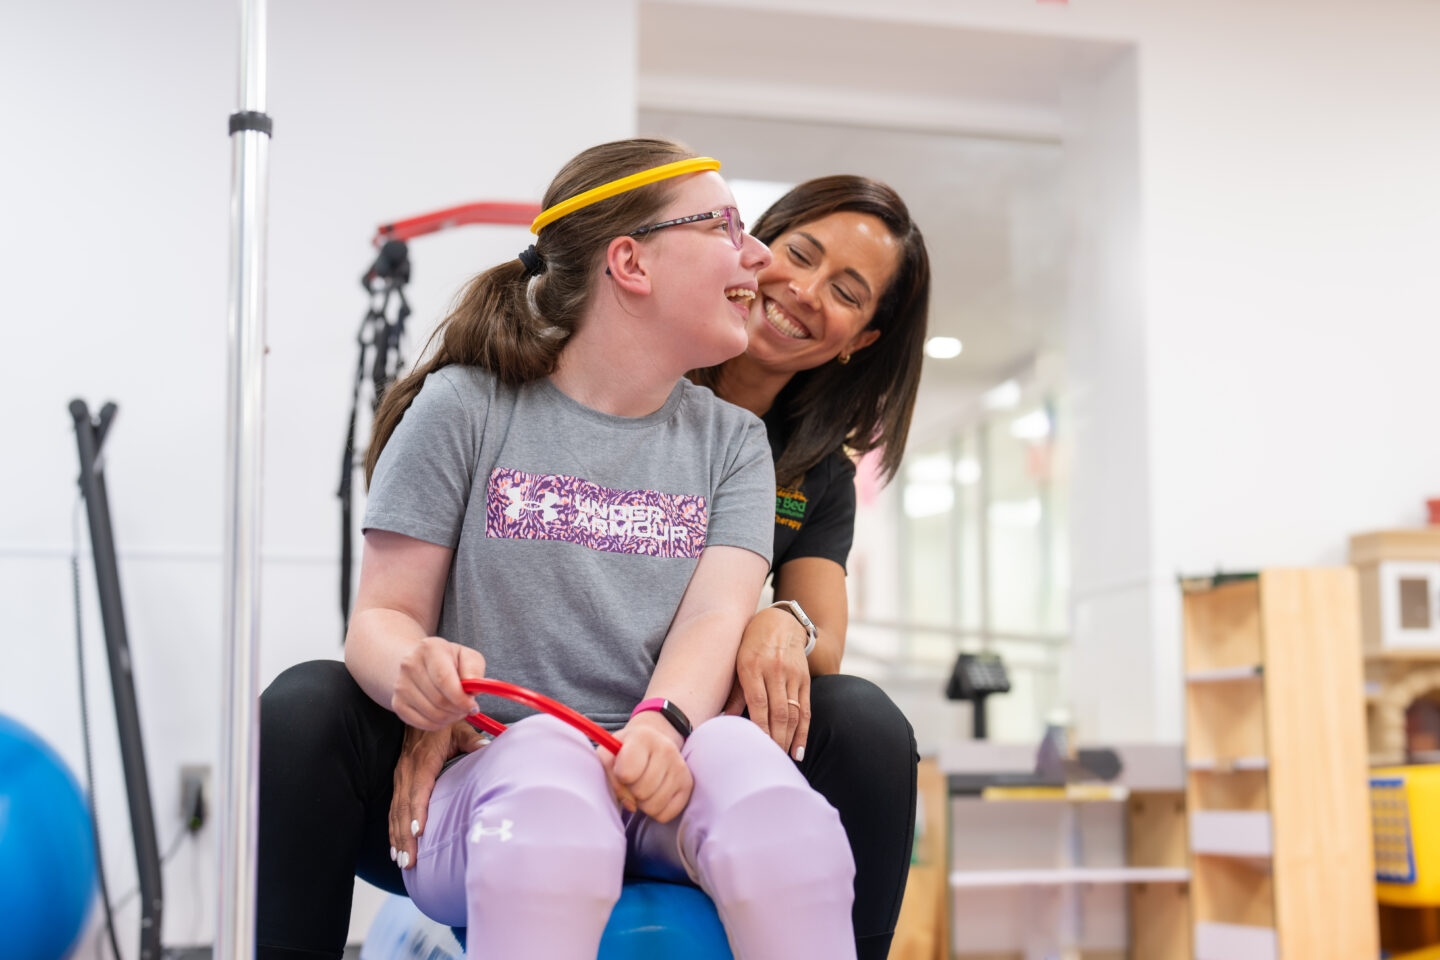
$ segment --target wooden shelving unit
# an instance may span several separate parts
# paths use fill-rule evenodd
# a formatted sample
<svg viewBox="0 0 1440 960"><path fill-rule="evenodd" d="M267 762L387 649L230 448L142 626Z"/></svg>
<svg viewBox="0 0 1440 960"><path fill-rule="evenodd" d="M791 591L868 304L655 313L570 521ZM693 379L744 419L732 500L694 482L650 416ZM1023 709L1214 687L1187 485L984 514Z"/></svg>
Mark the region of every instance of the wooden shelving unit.
<svg viewBox="0 0 1440 960"><path fill-rule="evenodd" d="M1113 781L1071 783L1068 787L992 786L981 791L951 783L948 880L952 935L946 957L962 960L1190 960L1189 875L1183 758L1179 744L1108 744L1119 756L1121 771ZM1035 769L1035 748L1027 745L969 741L948 744L939 758L942 769L963 779L982 773L1023 775Z"/></svg>
<svg viewBox="0 0 1440 960"><path fill-rule="evenodd" d="M1190 923L1190 883L1145 882L1136 880L1128 888L1130 960L1161 958L1168 960L1191 960ZM1128 860L1133 869L1168 870L1183 866L1185 877L1189 880L1185 798L1183 794L1170 792L1136 792L1129 798L1126 819Z"/></svg>
<svg viewBox="0 0 1440 960"><path fill-rule="evenodd" d="M1086 960L1190 960L1189 878L1183 766L1178 745L1119 746L1122 771L1116 782L1072 784L1066 787L992 787L978 794L958 793L951 798L952 852L949 876L956 960L1041 960L1058 957ZM1002 745L994 745L990 759L954 767L957 773L978 769L1005 769Z"/></svg>
<svg viewBox="0 0 1440 960"><path fill-rule="evenodd" d="M1256 577L1211 584L1187 583L1184 598L1187 739L1186 757L1195 960L1349 960L1379 956L1375 912L1357 580L1351 568L1265 570Z"/></svg>

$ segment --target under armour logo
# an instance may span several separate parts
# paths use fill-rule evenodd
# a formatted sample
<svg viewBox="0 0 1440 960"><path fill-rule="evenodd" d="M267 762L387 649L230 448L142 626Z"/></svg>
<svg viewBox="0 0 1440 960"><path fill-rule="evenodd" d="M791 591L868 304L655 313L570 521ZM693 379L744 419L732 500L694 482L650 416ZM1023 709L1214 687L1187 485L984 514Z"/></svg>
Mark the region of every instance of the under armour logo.
<svg viewBox="0 0 1440 960"><path fill-rule="evenodd" d="M526 491L518 487L511 487L505 492L511 503L504 511L506 516L514 521L520 519L522 513L534 514L538 512L543 522L549 523L558 519L560 513L553 507L562 501L560 496L552 491L547 491L541 500L530 500L525 497Z"/></svg>
<svg viewBox="0 0 1440 960"><path fill-rule="evenodd" d="M513 835L511 830L514 822L505 818L499 827L483 828L483 821L477 820L469 834L468 839L469 843L478 843L483 836L498 836L502 842L510 841Z"/></svg>

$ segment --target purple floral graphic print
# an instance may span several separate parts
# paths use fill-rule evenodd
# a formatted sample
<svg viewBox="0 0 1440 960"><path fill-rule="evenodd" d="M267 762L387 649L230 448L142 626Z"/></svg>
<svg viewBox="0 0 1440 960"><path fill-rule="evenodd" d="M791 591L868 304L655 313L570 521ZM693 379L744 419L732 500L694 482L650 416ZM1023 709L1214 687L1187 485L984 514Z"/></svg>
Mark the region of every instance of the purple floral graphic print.
<svg viewBox="0 0 1440 960"><path fill-rule="evenodd" d="M486 536L490 538L552 540L572 543L599 551L669 558L697 558L705 546L708 515L706 498L641 490L613 490L577 477L528 473L496 467L488 480Z"/></svg>

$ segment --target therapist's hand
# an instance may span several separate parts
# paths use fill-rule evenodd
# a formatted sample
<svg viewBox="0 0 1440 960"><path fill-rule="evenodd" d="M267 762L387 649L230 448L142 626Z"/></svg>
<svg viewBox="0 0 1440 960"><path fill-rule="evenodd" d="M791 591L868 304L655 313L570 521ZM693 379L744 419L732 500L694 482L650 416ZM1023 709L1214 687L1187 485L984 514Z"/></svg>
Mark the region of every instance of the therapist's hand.
<svg viewBox="0 0 1440 960"><path fill-rule="evenodd" d="M404 870L415 866L419 836L424 832L430 796L444 763L456 755L472 753L487 741L467 722L462 720L444 729L432 732L407 726L394 774L394 788L389 818L389 835L392 859Z"/></svg>
<svg viewBox="0 0 1440 960"><path fill-rule="evenodd" d="M797 761L802 760L811 718L809 666L804 651L809 636L797 619L784 608L765 608L756 613L744 631L736 662L736 680L724 712L737 715L747 708L751 719Z"/></svg>

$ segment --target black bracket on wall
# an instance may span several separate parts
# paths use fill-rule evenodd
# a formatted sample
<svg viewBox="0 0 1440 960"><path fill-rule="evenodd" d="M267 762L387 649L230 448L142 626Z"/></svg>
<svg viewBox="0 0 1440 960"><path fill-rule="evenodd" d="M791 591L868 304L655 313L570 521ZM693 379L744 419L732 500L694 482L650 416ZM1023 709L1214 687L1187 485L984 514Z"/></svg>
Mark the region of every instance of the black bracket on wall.
<svg viewBox="0 0 1440 960"><path fill-rule="evenodd" d="M163 907L162 874L127 637L113 535L105 485L103 445L118 408L113 402L104 404L97 419L92 419L86 403L76 398L68 406L75 423L81 471L78 483L86 504L103 627L105 635L116 720L133 835L141 906L139 960L161 960L161 923Z"/></svg>

